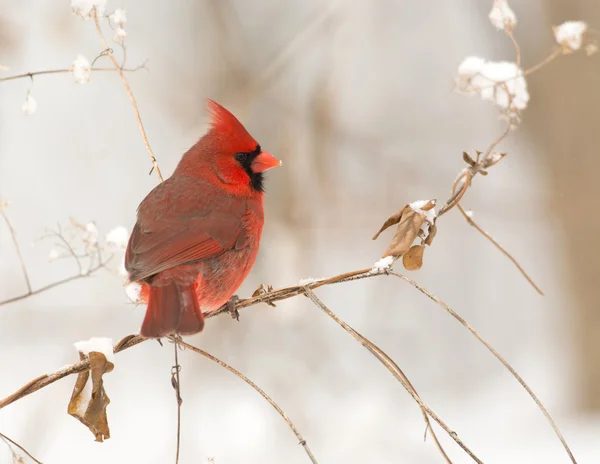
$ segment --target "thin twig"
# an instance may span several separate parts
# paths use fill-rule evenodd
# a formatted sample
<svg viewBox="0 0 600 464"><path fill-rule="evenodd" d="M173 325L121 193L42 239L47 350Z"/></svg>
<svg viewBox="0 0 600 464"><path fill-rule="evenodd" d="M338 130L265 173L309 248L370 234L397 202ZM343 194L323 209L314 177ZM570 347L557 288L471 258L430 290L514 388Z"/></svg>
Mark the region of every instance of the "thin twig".
<svg viewBox="0 0 600 464"><path fill-rule="evenodd" d="M119 65L107 43L101 28L97 12L94 6L94 11L92 13L98 35L105 50L115 69L118 73L124 85L133 107L140 132L147 150L152 163L153 167L160 182L162 182L163 178L157 161L150 146L136 101L127 79L123 71Z"/></svg>
<svg viewBox="0 0 600 464"><path fill-rule="evenodd" d="M398 379L401 384L419 405L422 411L433 418L462 449L476 462L481 464L482 462L462 441L455 432L450 429L422 400L406 376L393 360L382 350L369 340L363 336L332 312L314 293L308 286L304 288L306 296L318 307L343 328L366 348ZM441 446L428 420L425 421L437 445L447 462L451 462Z"/></svg>
<svg viewBox="0 0 600 464"><path fill-rule="evenodd" d="M296 436L302 446L313 464L318 464L317 461L309 448L306 441L286 414L269 395L256 384L240 372L231 366L207 352L188 343L180 341L181 346L189 349L213 361L234 374L245 382L255 390L278 412L288 425ZM172 336L171 338L172 342L174 339Z"/></svg>
<svg viewBox="0 0 600 464"><path fill-rule="evenodd" d="M15 249L26 284L29 295L30 293L31 295L32 289L29 277L27 270L21 251L20 247L16 238L16 234L14 229L11 224L6 213L3 209L0 209L0 213L4 219L5 222L9 230Z"/></svg>
<svg viewBox="0 0 600 464"><path fill-rule="evenodd" d="M33 78L34 76L67 73L71 73L73 69L56 69L52 70L46 70L31 72L24 73L16 75L0 78L0 82L15 80L23 78ZM120 68L125 72L133 72L137 71L141 69L146 69L146 62L134 68ZM99 71L109 71L113 72L116 70L113 68L107 68L93 67L89 69L94 72Z"/></svg>
<svg viewBox="0 0 600 464"><path fill-rule="evenodd" d="M90 276L94 273L103 268L107 265L108 261L106 261L88 270L87 273L83 274L74 275L70 277L63 279L57 281L47 285L12 298L7 299L0 302L0 306L1 306L25 299L29 297L37 295L51 289L70 282L80 279L86 278Z"/></svg>
<svg viewBox="0 0 600 464"><path fill-rule="evenodd" d="M516 59L516 64L519 69L521 66L521 52L520 47L514 36L512 29L510 27L506 27L505 30L506 35L508 36L512 43L515 49Z"/></svg>
<svg viewBox="0 0 600 464"><path fill-rule="evenodd" d="M181 409L182 401L180 389L180 373L181 367L178 360L179 345L181 341L181 337L173 337L172 339L174 347L174 356L175 364L172 369L171 380L175 393L177 405L177 424L176 447L176 455L175 464L179 463L181 435Z"/></svg>
<svg viewBox="0 0 600 464"><path fill-rule="evenodd" d="M7 436L1 433L0 434L0 439L2 439L7 445L10 449L13 454L13 458L17 455L16 454L15 452L12 448L11 444L16 447L20 449L22 451L31 459L36 463L38 464L42 464L42 462L37 459L22 446ZM18 462L16 459L12 459L16 462Z"/></svg>
<svg viewBox="0 0 600 464"><path fill-rule="evenodd" d="M509 363L473 328L459 315L440 299L436 297L426 289L411 279L399 273L390 270L389 274L400 278L408 283L439 305L444 309L462 325L468 330L492 353L495 358L499 360L528 393L545 416L555 432L569 456L573 464L576 464L576 461L562 434L547 410L528 385Z"/></svg>
<svg viewBox="0 0 600 464"><path fill-rule="evenodd" d="M552 53L543 60L537 64L523 71L523 76L529 75L537 71L551 62L556 58L562 54L561 48L556 48Z"/></svg>
<svg viewBox="0 0 600 464"><path fill-rule="evenodd" d="M484 230L468 215L460 204L457 204L457 207L469 224L473 227L485 237L512 262L531 285L542 297L544 294L540 288L536 285L532 279L526 272L514 257L504 248L488 233Z"/></svg>

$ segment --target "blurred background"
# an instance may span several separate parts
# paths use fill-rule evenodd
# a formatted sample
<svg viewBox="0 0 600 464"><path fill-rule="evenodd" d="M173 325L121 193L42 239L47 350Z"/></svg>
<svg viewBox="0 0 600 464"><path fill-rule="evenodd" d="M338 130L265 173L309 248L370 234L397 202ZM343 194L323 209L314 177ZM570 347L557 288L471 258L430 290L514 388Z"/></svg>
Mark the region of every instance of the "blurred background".
<svg viewBox="0 0 600 464"><path fill-rule="evenodd" d="M183 152L206 131L205 97L214 98L235 113L261 145L284 161L283 167L267 173L266 226L257 265L238 294L246 298L261 283L284 287L306 277L324 277L371 266L387 246L391 231L375 242L370 240L387 216L409 201L434 198L444 202L463 163L461 152L485 149L505 128L496 110L487 103L451 92L457 65L469 55L514 61L512 43L487 20L492 1L417 2L402 0L353 1L183 0L172 1L108 0L107 13L121 7L127 11L127 64L134 67L148 59L147 69L128 74L151 143L164 175L170 175ZM510 154L485 177L478 177L461 204L474 210L474 218L517 258L546 294L540 297L510 262L454 211L439 221L437 237L414 278L455 309L514 366L548 408L580 463L600 462L600 233L599 130L599 57L579 53L561 57L527 79L531 100L520 127L498 148ZM94 73L90 84L78 85L68 73L0 83L0 198L13 202L7 212L17 232L34 289L78 272L73 261L47 262L52 243L37 241L45 229L74 218L83 223L95 221L101 235L121 224L131 230L139 201L156 185L129 101L116 72ZM239 324L226 317L210 319L204 332L188 340L231 364L263 387L292 419L321 463L442 463L431 439L423 442L424 424L418 407L391 375L365 350L305 298L295 298L271 307L263 305L242 311ZM316 293L343 319L386 351L402 368L424 400L487 463L567 463L569 458L535 403L495 358L446 312L398 278L382 277L320 289ZM172 346L148 342L116 356L116 369L105 377L111 438L100 445L86 428L65 412L76 377L65 379L0 411L0 429L46 463L174 462L176 405L171 383ZM29 380L79 360L72 343L94 336L121 337L138 331L145 310L128 302L120 277L103 272L0 308L0 398L9 395ZM307 456L285 423L260 396L232 374L193 353L183 352L181 377L183 404L181 463L307 463ZM10 69L0 75L69 67L79 53L91 60L103 50L92 22L73 16L68 2L0 0L0 64ZM515 34L521 46L525 69L541 61L554 47L552 25L579 18L600 29L600 4L583 0L511 1L519 22ZM8 229L0 223L0 301L27 291ZM472 462L441 430L438 434L454 462ZM20 110L29 89L38 104L36 113L27 117ZM0 463L11 462L11 452L1 445ZM95 64L110 67L106 57Z"/></svg>

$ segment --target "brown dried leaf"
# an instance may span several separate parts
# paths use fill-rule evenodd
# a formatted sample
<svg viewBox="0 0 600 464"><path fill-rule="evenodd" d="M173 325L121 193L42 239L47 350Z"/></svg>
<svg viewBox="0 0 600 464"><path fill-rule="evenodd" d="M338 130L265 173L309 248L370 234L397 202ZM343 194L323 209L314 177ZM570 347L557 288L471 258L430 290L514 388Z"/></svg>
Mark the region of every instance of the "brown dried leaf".
<svg viewBox="0 0 600 464"><path fill-rule="evenodd" d="M425 215L417 212L408 206L404 211L396 231L388 248L382 256L391 256L398 257L403 255L411 246L418 234L425 220Z"/></svg>
<svg viewBox="0 0 600 464"><path fill-rule="evenodd" d="M387 219L377 234L372 238L375 239L386 229L395 224L399 224L390 244L383 256L389 256L400 257L409 250L412 244L421 232L421 228L426 218L425 214L413 210L408 204ZM428 211L435 207L437 200L429 200L419 211ZM425 239L431 242L436 231L435 225L432 227L429 234Z"/></svg>
<svg viewBox="0 0 600 464"><path fill-rule="evenodd" d="M104 389L102 376L106 373L111 372L114 368L114 364L108 361L103 353L93 351L89 353L90 365L90 370L82 372L78 375L71 399L68 406L68 414L80 420L94 435L97 441L101 442L105 439L111 438L106 413L106 407L111 402ZM80 353L80 359L85 360L86 356Z"/></svg>
<svg viewBox="0 0 600 464"><path fill-rule="evenodd" d="M373 236L372 240L376 240L383 231L395 224L399 223L401 219L403 213L405 209L409 208L407 204L405 206L395 213L388 218L384 223L378 232Z"/></svg>
<svg viewBox="0 0 600 464"><path fill-rule="evenodd" d="M423 245L414 245L402 256L403 264L406 269L410 271L417 270L421 268L423 263L423 257L425 246Z"/></svg>
<svg viewBox="0 0 600 464"><path fill-rule="evenodd" d="M437 232L437 227L434 222L434 224L430 224L429 231L429 232L425 240L424 239L424 244L430 246Z"/></svg>

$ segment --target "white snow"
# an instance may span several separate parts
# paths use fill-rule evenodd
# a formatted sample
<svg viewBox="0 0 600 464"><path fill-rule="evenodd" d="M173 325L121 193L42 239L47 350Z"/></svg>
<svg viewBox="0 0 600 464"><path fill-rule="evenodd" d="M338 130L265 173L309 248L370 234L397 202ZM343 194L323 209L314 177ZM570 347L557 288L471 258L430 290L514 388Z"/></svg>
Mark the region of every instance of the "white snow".
<svg viewBox="0 0 600 464"><path fill-rule="evenodd" d="M22 110L25 115L31 115L35 113L37 108L37 103L30 93L28 93L26 99L25 103L22 106Z"/></svg>
<svg viewBox="0 0 600 464"><path fill-rule="evenodd" d="M106 4L106 0L72 0L71 3L72 12L77 15L85 19L88 19L92 17L92 11L95 6L99 18L104 15L105 8Z"/></svg>
<svg viewBox="0 0 600 464"><path fill-rule="evenodd" d="M128 297L133 303L141 303L140 297L141 291L142 288L140 284L136 282L133 282L125 286L125 290Z"/></svg>
<svg viewBox="0 0 600 464"><path fill-rule="evenodd" d="M508 109L512 112L525 109L529 100L527 85L522 69L513 62L502 61L498 62L490 61L477 57L472 56L467 58L459 65L457 85L460 91L470 94L479 94L483 100L492 102L503 109Z"/></svg>
<svg viewBox="0 0 600 464"><path fill-rule="evenodd" d="M388 269L390 268L394 261L394 258L391 256L387 256L383 258L382 258L373 265L371 272L377 272Z"/></svg>
<svg viewBox="0 0 600 464"><path fill-rule="evenodd" d="M49 253L48 257L48 261L52 262L60 257L60 253L57 248L52 248Z"/></svg>
<svg viewBox="0 0 600 464"><path fill-rule="evenodd" d="M110 20L115 24L121 27L125 26L124 25L127 21L126 11L122 9L117 9L109 16Z"/></svg>
<svg viewBox="0 0 600 464"><path fill-rule="evenodd" d="M75 61L73 61L71 68L76 83L84 84L90 82L91 76L90 62L84 57L82 55L78 55Z"/></svg>
<svg viewBox="0 0 600 464"><path fill-rule="evenodd" d="M567 21L553 28L556 42L569 50L574 51L581 48L583 41L583 34L587 31L588 27L587 23L580 21Z"/></svg>
<svg viewBox="0 0 600 464"><path fill-rule="evenodd" d="M105 238L106 244L112 247L124 250L127 246L130 234L129 235L128 229L123 226L117 226L107 233Z"/></svg>
<svg viewBox="0 0 600 464"><path fill-rule="evenodd" d="M124 28L127 21L126 11L122 9L116 9L109 17L110 21L117 26L113 40L120 42L128 35Z"/></svg>
<svg viewBox="0 0 600 464"><path fill-rule="evenodd" d="M311 284L319 281L325 279L323 278L317 278L307 277L309 278L302 279L298 282L298 286L303 286Z"/></svg>
<svg viewBox="0 0 600 464"><path fill-rule="evenodd" d="M512 31L516 27L517 21L516 15L509 6L506 0L494 0L493 7L488 16L492 24L499 30Z"/></svg>
<svg viewBox="0 0 600 464"><path fill-rule="evenodd" d="M83 236L83 240L87 245L92 246L97 244L98 238L98 231L96 225L91 222L85 225L85 232Z"/></svg>
<svg viewBox="0 0 600 464"><path fill-rule="evenodd" d="M82 341L74 343L75 348L81 353L89 356L89 352L96 352L103 353L108 361L115 363L114 362L113 342L111 338L103 337L93 337L88 340Z"/></svg>
<svg viewBox="0 0 600 464"><path fill-rule="evenodd" d="M430 225L434 222L436 215L435 208L431 208L430 210L422 210L421 208L431 201L429 200L421 200L413 202L409 206L410 208L417 212L425 215L425 221L421 227L422 231L427 234L429 230Z"/></svg>

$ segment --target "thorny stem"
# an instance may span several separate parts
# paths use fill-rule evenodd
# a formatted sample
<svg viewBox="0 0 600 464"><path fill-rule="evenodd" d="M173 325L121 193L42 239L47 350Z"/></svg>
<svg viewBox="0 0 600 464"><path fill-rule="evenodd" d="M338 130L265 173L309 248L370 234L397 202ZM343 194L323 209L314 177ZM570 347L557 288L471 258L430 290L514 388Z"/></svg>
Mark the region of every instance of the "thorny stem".
<svg viewBox="0 0 600 464"><path fill-rule="evenodd" d="M494 357L500 361L503 365L513 376L527 392L545 416L563 445L573 464L576 464L576 461L562 434L549 413L525 381L505 359L472 327L457 313L453 310L445 303L419 284L407 277L399 273L390 270L388 273L397 277L407 282L440 306L445 310L470 332L481 343L491 352Z"/></svg>
<svg viewBox="0 0 600 464"><path fill-rule="evenodd" d="M15 231L7 216L5 211L0 207L0 212L9 230L15 249L26 284L27 288L28 294L32 294L32 289L29 277L25 263L22 254L20 247L17 240Z"/></svg>
<svg viewBox="0 0 600 464"><path fill-rule="evenodd" d="M427 415L431 416L462 449L477 463L482 464L482 462L462 441L455 432L450 429L422 400L406 376L396 363L382 350L373 343L350 326L331 311L315 294L310 288L305 287L305 294L313 303L351 335L379 360L401 384L419 405L425 417L426 424L432 435L438 448L447 462L451 462L438 440L436 435L428 420Z"/></svg>
<svg viewBox="0 0 600 464"><path fill-rule="evenodd" d="M42 464L42 462L37 459L22 446L4 434L0 433L0 437L7 445L11 451L13 455L13 462L17 463L19 458L23 459L15 453L12 447L13 446L18 448L37 464Z"/></svg>
<svg viewBox="0 0 600 464"><path fill-rule="evenodd" d="M101 28L97 12L94 6L93 17L98 35L105 50L115 69L118 73L124 85L133 107L141 135L147 150L153 166L153 168L160 182L162 182L163 178L157 161L150 146L136 101L127 79L123 71L119 65L107 43Z"/></svg>
<svg viewBox="0 0 600 464"><path fill-rule="evenodd" d="M305 450L308 456L313 464L318 464L317 461L309 448L306 441L286 414L269 395L256 384L243 374L231 366L207 352L183 341L178 341L182 346L195 352L216 363L234 374L245 382L261 395L281 416L289 426ZM172 342L175 338L171 338Z"/></svg>

